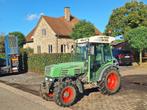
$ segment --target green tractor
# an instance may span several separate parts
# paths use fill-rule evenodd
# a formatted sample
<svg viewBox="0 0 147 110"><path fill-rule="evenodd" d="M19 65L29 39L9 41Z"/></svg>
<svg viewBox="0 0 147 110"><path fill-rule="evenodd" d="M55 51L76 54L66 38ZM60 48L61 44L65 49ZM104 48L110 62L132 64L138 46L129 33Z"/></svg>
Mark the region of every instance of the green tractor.
<svg viewBox="0 0 147 110"><path fill-rule="evenodd" d="M84 92L84 87L86 84L93 85L98 88L99 91L103 94L110 95L116 93L120 88L120 83L121 81L116 59L113 58L112 53L112 49L110 45L110 43L114 40L113 37L103 36L92 36L94 37L87 38L83 38L76 40L76 47L73 53L73 62L64 63L56 64L48 66L45 67L45 76L44 80L41 84L40 89L41 95L44 99L48 100L53 99L59 106L68 107L74 104L77 100Z"/></svg>

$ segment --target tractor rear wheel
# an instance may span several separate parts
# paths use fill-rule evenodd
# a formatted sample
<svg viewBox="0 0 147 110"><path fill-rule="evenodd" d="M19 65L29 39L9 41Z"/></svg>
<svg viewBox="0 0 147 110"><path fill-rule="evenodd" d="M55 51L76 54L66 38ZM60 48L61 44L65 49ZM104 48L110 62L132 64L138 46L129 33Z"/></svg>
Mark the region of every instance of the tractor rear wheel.
<svg viewBox="0 0 147 110"><path fill-rule="evenodd" d="M120 74L119 73L117 69L113 68L110 68L105 71L101 82L99 82L98 86L100 91L102 94L106 94L110 95L115 93L119 91L121 84Z"/></svg>
<svg viewBox="0 0 147 110"><path fill-rule="evenodd" d="M77 88L70 82L63 82L63 83L54 88L54 94L55 92L54 96L54 100L59 106L68 107L72 105L76 102L77 96Z"/></svg>

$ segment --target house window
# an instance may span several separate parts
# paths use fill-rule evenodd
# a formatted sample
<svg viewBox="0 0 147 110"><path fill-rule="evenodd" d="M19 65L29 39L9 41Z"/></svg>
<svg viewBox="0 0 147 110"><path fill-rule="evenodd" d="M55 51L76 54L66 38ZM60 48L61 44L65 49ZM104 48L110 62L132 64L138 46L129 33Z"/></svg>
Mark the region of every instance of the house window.
<svg viewBox="0 0 147 110"><path fill-rule="evenodd" d="M42 29L42 35L45 36L46 36L46 29Z"/></svg>
<svg viewBox="0 0 147 110"><path fill-rule="evenodd" d="M48 45L48 52L51 53L52 53L52 45Z"/></svg>
<svg viewBox="0 0 147 110"><path fill-rule="evenodd" d="M74 49L74 45L71 45L71 49Z"/></svg>
<svg viewBox="0 0 147 110"><path fill-rule="evenodd" d="M74 45L71 45L71 52L74 52Z"/></svg>
<svg viewBox="0 0 147 110"><path fill-rule="evenodd" d="M66 53L66 45L62 44L64 45L61 45L61 53Z"/></svg>
<svg viewBox="0 0 147 110"><path fill-rule="evenodd" d="M37 53L40 54L41 52L41 46L37 46Z"/></svg>

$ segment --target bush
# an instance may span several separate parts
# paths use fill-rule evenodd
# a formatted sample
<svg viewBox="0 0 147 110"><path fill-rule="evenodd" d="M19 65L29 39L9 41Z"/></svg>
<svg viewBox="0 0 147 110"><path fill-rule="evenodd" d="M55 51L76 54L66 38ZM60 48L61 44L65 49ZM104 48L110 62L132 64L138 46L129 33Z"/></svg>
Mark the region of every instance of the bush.
<svg viewBox="0 0 147 110"><path fill-rule="evenodd" d="M35 54L29 55L27 61L28 59L28 70L33 72L42 73L43 75L45 67L45 66L53 64L68 62L72 61L73 59L72 54L66 54L56 53L54 54Z"/></svg>
<svg viewBox="0 0 147 110"><path fill-rule="evenodd" d="M4 53L0 53L0 58L5 58L5 54Z"/></svg>
<svg viewBox="0 0 147 110"><path fill-rule="evenodd" d="M28 56L32 55L33 53L33 49L31 48L24 48L26 49L22 48L20 50L19 63L19 67L20 71L24 72L28 72Z"/></svg>
<svg viewBox="0 0 147 110"><path fill-rule="evenodd" d="M21 47L20 52L21 54L26 53L29 55L34 53L34 50L31 48L24 48L26 49L22 48Z"/></svg>

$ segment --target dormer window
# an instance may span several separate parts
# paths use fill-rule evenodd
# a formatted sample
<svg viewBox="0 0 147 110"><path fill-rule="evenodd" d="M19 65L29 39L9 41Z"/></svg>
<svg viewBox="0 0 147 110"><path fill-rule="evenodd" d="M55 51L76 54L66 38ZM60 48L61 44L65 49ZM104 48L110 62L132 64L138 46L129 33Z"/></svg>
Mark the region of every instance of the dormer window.
<svg viewBox="0 0 147 110"><path fill-rule="evenodd" d="M45 36L46 36L46 29L42 29L42 35Z"/></svg>

